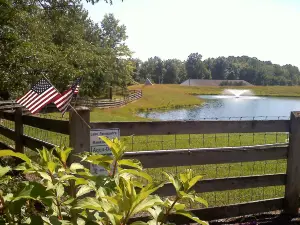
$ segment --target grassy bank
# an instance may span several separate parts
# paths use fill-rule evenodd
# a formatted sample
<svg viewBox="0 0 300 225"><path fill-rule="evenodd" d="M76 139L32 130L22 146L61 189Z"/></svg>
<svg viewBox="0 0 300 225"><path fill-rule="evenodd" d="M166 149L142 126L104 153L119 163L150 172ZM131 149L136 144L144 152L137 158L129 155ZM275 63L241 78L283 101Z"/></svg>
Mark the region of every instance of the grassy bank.
<svg viewBox="0 0 300 225"><path fill-rule="evenodd" d="M218 94L222 93L223 90L228 88L231 89L247 89L253 91L254 94L258 96L262 96L291 97L300 97L300 86L250 86L242 87L244 86L232 87L192 87L186 86L174 85L174 89L175 88L181 89L185 93L195 95L211 95Z"/></svg>
<svg viewBox="0 0 300 225"><path fill-rule="evenodd" d="M131 86L130 89L142 89L143 93L143 97L140 99L121 108L100 110L95 108L91 114L91 121L145 121L146 119L136 116L137 112L151 110L164 110L187 107L191 107L202 104L203 100L194 95L206 95L221 94L223 90L227 88L242 89L247 89L252 90L255 95L262 96L270 96L293 97L300 97L300 87L296 86L267 86L233 87L194 87L175 85L157 85L149 86L139 85Z"/></svg>

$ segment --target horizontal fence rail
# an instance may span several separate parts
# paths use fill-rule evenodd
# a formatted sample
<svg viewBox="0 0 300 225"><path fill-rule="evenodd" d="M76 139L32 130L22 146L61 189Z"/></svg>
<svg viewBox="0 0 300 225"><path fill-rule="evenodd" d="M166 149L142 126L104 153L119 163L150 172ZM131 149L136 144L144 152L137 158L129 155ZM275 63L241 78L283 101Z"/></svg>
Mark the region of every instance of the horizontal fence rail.
<svg viewBox="0 0 300 225"><path fill-rule="evenodd" d="M272 199L261 201L256 201L248 203L236 204L218 207L199 209L190 210L194 215L202 219L207 221L226 218L235 217L265 212L273 211L282 209L284 202L284 198L275 198L277 199ZM168 218L169 222L177 224L184 224L195 223L194 221L188 218L181 216L182 215L171 214ZM151 218L147 216L139 217L130 219L130 223L137 221L149 221Z"/></svg>
<svg viewBox="0 0 300 225"><path fill-rule="evenodd" d="M252 146L239 147L219 148L196 149L172 150L146 151L138 152L129 152L125 153L125 158L130 158L140 160L144 168L154 168L163 167L182 166L199 165L216 164L227 163L244 162L259 161L272 160L285 159L287 158L288 146L285 144L281 145L274 145Z"/></svg>
<svg viewBox="0 0 300 225"><path fill-rule="evenodd" d="M263 121L259 120L257 121L253 120L251 121L166 121L144 122L107 122L91 123L91 128L96 129L104 129L119 128L122 136L139 135L158 135L181 134L204 134L227 133L248 133L271 132L289 132L290 120L271 120Z"/></svg>
<svg viewBox="0 0 300 225"><path fill-rule="evenodd" d="M140 160L145 169L150 170L154 173L157 168L167 169L175 167L192 168L201 168L198 166L230 165L253 162L262 163L268 161L273 162L284 161L288 168L288 173L279 169L279 172L258 174L253 173L228 175L219 178L209 176L202 180L198 181L194 187L195 192L201 194L234 191L272 187L277 186L283 187L288 191L286 197L259 201L254 201L245 203L191 210L194 214L204 220L210 220L251 214L283 209L287 212L294 212L299 206L295 207L299 194L298 173L300 166L297 160L293 159L293 155L298 158L298 152L300 128L299 122L300 114L292 114L290 120L233 120L227 121L223 120L187 121L129 122L108 122L90 123L90 110L81 106L76 112L71 111L69 121L63 121L26 115L5 111L0 111L0 118L15 126L5 126L0 123L0 134L5 137L14 141L16 150L27 147L33 150L45 147L49 149L58 145L50 142L27 134L24 130L34 128L47 131L47 135L58 134L69 138L70 146L74 148L74 154L90 150L90 130L85 123L90 124L91 129L103 129L118 128L125 141L130 136L175 135L175 140L177 134L203 134L234 133L253 133L253 138L255 133L289 133L289 144L279 144L270 144L247 146L180 149L176 146L168 150L143 151L135 152L126 152L124 158ZM176 194L174 188L169 182L155 192L161 196L172 196ZM178 224L192 222L187 219L177 215L171 215L170 220ZM139 217L138 220L145 220L147 217Z"/></svg>
<svg viewBox="0 0 300 225"><path fill-rule="evenodd" d="M130 90L128 96L125 96L124 99L108 100L103 100L87 98L77 98L76 100L76 104L79 105L94 108L113 108L123 106L133 101L140 99L142 96L142 90Z"/></svg>
<svg viewBox="0 0 300 225"><path fill-rule="evenodd" d="M219 191L225 191L229 190L244 189L262 187L274 186L285 185L286 181L286 174L276 174L274 175L261 175L241 177L222 178L214 179L201 180L197 182L193 189L198 193L212 192ZM155 193L161 196L172 196L176 195L176 191L171 183L166 183L163 187L158 189Z"/></svg>

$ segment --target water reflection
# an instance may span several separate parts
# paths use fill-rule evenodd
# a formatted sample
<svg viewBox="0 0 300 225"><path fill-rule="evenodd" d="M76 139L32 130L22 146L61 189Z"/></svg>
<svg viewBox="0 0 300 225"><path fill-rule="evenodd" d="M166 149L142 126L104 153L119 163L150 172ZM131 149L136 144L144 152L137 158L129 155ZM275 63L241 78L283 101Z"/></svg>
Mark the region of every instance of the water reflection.
<svg viewBox="0 0 300 225"><path fill-rule="evenodd" d="M172 110L165 112L158 112L154 111L142 113L138 115L143 117L161 120L201 120L209 118L236 118L245 119L261 117L261 118L266 119L267 116L271 119L278 118L278 116L283 117L288 117L291 111L300 111L300 98L267 97L248 96L237 98L230 96L225 97L223 96L207 96L203 95L198 97L205 99L206 101L203 105L190 109L180 109Z"/></svg>

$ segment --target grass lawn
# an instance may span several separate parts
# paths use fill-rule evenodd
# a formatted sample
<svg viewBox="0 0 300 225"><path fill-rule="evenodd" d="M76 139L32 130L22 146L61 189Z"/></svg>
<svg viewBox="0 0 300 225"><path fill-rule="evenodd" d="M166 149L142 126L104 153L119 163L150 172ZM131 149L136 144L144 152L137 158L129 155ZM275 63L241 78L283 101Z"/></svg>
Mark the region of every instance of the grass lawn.
<svg viewBox="0 0 300 225"><path fill-rule="evenodd" d="M150 110L163 110L182 107L192 107L203 103L204 101L194 95L207 94L220 94L225 87L185 87L177 85L155 85L151 86L138 85L130 87L130 89L142 89L144 94L142 98L121 108L100 110L95 108L91 113L91 121L146 121L147 119L136 116L136 112ZM133 136L120 138L126 143L128 151L156 150L183 149L209 147L240 146L278 143L282 143L286 142L287 134L283 133L257 133L253 134L229 134L169 135ZM269 161L249 163L240 163L198 166L184 167L179 167L148 169L148 172L157 180L165 180L161 172L164 171L177 174L187 168L192 168L195 174L203 174L205 179L266 174L285 173L286 167L286 160L278 160L276 161ZM284 189L281 185L276 187L258 188L241 190L208 193L200 194L209 201L210 206L217 206L254 200L271 198L283 196ZM289 96L300 97L300 87L229 87L240 89L251 89L256 95L271 96ZM25 126L24 131L26 134L58 145L68 145L68 136L42 130ZM52 113L43 117L61 118L60 114L56 113ZM13 123L5 122L4 126L13 127ZM192 204L191 207L198 207ZM0 134L0 139L4 140ZM64 117L67 119L68 115Z"/></svg>

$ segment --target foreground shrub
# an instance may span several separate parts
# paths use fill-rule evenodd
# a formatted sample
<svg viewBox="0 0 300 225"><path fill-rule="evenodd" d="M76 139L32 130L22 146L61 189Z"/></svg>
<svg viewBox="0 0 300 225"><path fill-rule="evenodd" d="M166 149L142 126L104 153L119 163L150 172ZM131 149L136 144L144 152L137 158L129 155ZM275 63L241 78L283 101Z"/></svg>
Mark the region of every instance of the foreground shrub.
<svg viewBox="0 0 300 225"><path fill-rule="evenodd" d="M207 206L207 201L195 195L192 188L202 176L192 176L192 171L188 170L176 177L166 173L164 174L173 185L176 191L176 195L172 200L168 198L164 200L153 193L165 183L155 183L147 173L143 171L141 163L137 160L123 159L125 147L118 139L110 140L105 137L101 137L111 149L113 156L102 155L87 153L80 155L81 163L73 163L68 167L67 160L72 149L68 148L56 148L52 150L43 149L38 151L39 155L38 162L33 161L25 155L8 150L0 150L0 156L13 156L25 161L14 168L7 166L0 166L0 174L1 184L7 184L15 178L8 175L12 170L21 171L23 175L30 176L30 180L18 180L18 188L8 190L4 185L0 186L0 213L3 224L79 224L123 225L129 224L132 218L147 212L150 216L148 221L136 221L131 224L136 225L148 224L153 225L169 224L168 219L170 214L179 214L201 224L207 224L186 210L186 205L179 202L186 199L194 202L198 202ZM107 175L93 175L84 163L91 163L105 168Z"/></svg>

